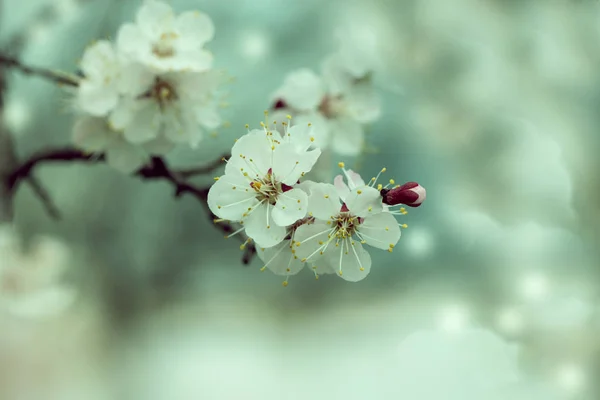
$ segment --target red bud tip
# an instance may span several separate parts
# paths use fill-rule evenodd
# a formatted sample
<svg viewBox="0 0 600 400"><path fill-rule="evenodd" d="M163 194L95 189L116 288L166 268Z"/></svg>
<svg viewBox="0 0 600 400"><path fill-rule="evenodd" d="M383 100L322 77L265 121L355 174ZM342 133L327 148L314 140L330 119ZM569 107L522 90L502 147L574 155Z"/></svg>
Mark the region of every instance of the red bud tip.
<svg viewBox="0 0 600 400"><path fill-rule="evenodd" d="M415 182L409 182L393 189L383 189L381 192L383 199L383 203L391 206L401 204L411 207L419 207L426 198L426 189L417 183Z"/></svg>

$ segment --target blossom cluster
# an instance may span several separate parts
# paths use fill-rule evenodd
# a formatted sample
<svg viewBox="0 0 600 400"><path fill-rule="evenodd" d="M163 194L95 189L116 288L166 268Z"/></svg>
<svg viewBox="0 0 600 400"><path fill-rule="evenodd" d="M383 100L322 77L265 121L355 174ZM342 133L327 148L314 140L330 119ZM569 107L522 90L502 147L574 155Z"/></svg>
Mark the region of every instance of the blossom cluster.
<svg viewBox="0 0 600 400"><path fill-rule="evenodd" d="M357 174L340 163L343 174L336 177L333 184L302 179L312 169L321 154L321 149L315 145L314 128L310 123L291 125L284 121L282 132L269 129L270 124L261 123L262 129L251 130L234 144L224 175L217 178L208 195L208 206L219 219L239 223L242 227L233 234L244 232L258 246L258 255L264 262L263 271L267 268L276 274L286 276L286 286L290 275L295 275L308 264L315 275L335 273L347 281L360 281L368 275L371 267L371 258L364 245L391 252L401 236L401 231L396 216L408 213L403 206L418 207L426 198L425 188L413 182L397 186L392 179L385 186L377 183L385 168L367 183Z"/></svg>
<svg viewBox="0 0 600 400"><path fill-rule="evenodd" d="M381 114L381 105L372 80L373 66L363 60L357 60L354 53L343 48L324 60L320 76L311 70L304 68L293 71L287 75L282 86L277 89L272 96L273 108L277 113L273 117L277 119L287 114L292 115L297 123L310 122L314 128L315 142L323 149L329 149L338 154L346 156L356 156L362 152L365 142L365 125L378 119Z"/></svg>
<svg viewBox="0 0 600 400"><path fill-rule="evenodd" d="M214 94L222 79L220 72L213 69L213 55L203 47L214 36L214 27L210 18L201 12L191 11L176 15L168 4L154 0L147 0L139 10L134 23L127 23L119 29L115 43L107 40L96 41L86 49L80 64L82 76L74 97L74 106L81 114L74 127L74 142L85 150L104 152L108 163L124 172L133 172L148 161L150 155L162 155L168 152L177 144L185 143L195 147L202 139L204 130L216 128L221 123Z"/></svg>

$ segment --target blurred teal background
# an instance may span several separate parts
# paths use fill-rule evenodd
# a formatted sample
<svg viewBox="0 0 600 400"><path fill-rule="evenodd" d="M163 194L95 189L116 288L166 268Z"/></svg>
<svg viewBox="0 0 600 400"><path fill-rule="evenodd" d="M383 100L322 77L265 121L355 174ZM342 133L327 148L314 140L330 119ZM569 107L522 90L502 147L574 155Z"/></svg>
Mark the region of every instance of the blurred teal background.
<svg viewBox="0 0 600 400"><path fill-rule="evenodd" d="M210 15L216 26L215 40L208 44L218 66L235 78L226 88L228 105L222 112L231 125L206 138L199 150L181 150L168 156L172 165L191 166L217 159L245 130L244 125L258 126L271 95L290 70L306 66L318 71L322 59L337 49L336 30L345 29L358 48L374 38L383 63L374 78L384 102L383 117L369 128L369 148L357 160L345 159L346 165L370 177L385 166L396 182L416 181L428 189L428 201L402 219L409 225L393 253L373 253L373 268L368 278L356 285L328 275L317 280L307 271L291 278L287 288L278 276L259 272L260 261L242 267L238 242L224 239L192 197L175 199L167 183L139 181L104 166L52 165L36 170L64 217L54 222L26 185L17 194L15 223L27 239L45 233L64 240L77 256L69 277L83 292L76 308L48 329L56 334L34 340L38 346L76 345L76 355L54 356L27 348L50 366L56 362L92 368L85 380L66 373L62 382L75 393L142 398L162 398L471 399L469 391L447 391L445 395L403 391L400 379L410 375L414 365L397 366L398 359L416 358L433 370L441 364L459 365L484 352L472 337L455 359L444 358L434 345L424 346L423 353L406 355L401 344L406 335L426 329L443 332L476 329L492 332L500 340L522 348L517 361L520 384L536 387L516 394L497 394L499 399L596 399L600 369L598 304L600 224L600 4L596 1L408 0L249 1L172 0L174 10L200 9ZM133 19L139 0L3 0L0 24L0 42L6 50L14 37L22 38L18 56L26 64L73 72L85 47L96 38L114 37L119 25ZM40 79L10 72L3 119L15 136L20 157L44 148L69 144L73 118L66 91ZM466 373L448 378L458 388L488 379ZM425 386L435 386L442 372L419 376ZM496 359L489 357L489 375L500 374ZM76 335L79 341L65 340L65 332ZM195 182L210 184L212 176Z"/></svg>

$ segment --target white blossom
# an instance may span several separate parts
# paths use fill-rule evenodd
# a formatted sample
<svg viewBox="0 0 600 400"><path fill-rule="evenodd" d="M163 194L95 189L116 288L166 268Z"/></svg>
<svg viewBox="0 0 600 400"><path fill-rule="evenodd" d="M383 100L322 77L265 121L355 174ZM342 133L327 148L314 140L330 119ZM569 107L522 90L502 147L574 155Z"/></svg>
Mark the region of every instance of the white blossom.
<svg viewBox="0 0 600 400"><path fill-rule="evenodd" d="M69 261L69 253L67 248L61 243L53 239L41 236L26 253L22 247L21 243L12 227L2 226L0 230L0 309L13 316L37 318L54 315L61 312L71 304L76 296L74 290L58 281Z"/></svg>
<svg viewBox="0 0 600 400"><path fill-rule="evenodd" d="M144 68L138 70L135 87L130 93L121 100L118 106L110 115L109 120L112 129L122 130L125 138L132 143L142 143L156 139L166 139L174 143L187 143L194 147L203 139L204 129L213 129L220 125L221 120L217 110L217 106L213 100L213 93L221 82L222 74L214 70L203 72L171 72L157 75Z"/></svg>
<svg viewBox="0 0 600 400"><path fill-rule="evenodd" d="M106 119L85 116L79 118L74 125L73 134L74 143L79 147L90 152L104 152L107 164L125 173L132 173L148 162L150 158L149 154L142 146L133 144L125 140L122 134L110 128Z"/></svg>
<svg viewBox="0 0 600 400"><path fill-rule="evenodd" d="M190 70L195 71L204 71L211 67L213 58L211 53L202 48L204 44L212 39L214 35L214 27L212 21L206 14L196 11L185 12L180 15L176 16L170 6L163 2L152 0L147 0L137 13L135 24L131 23L123 25L118 32L117 43L120 51L147 66L159 72Z"/></svg>
<svg viewBox="0 0 600 400"><path fill-rule="evenodd" d="M373 122L379 118L381 111L380 101L375 91L369 73L359 77L354 76L344 69L339 67L340 61L335 55L326 60L324 64L321 77L309 69L301 69L291 72L286 78L283 85L273 93L273 100L277 102L275 108L282 109L292 114L297 121L303 118L310 120L315 130L315 138L321 148L331 147L333 151L340 154L353 156L357 155L362 151L364 144L364 125Z"/></svg>
<svg viewBox="0 0 600 400"><path fill-rule="evenodd" d="M114 49L112 43L103 40L95 43L87 48L80 63L80 67L84 77L79 83L76 94L75 103L76 108L95 116L101 116L105 115L116 107L123 82L121 78L123 63L118 54Z"/></svg>
<svg viewBox="0 0 600 400"><path fill-rule="evenodd" d="M287 227L306 216L308 204L307 195L303 190L294 187L302 176L312 168L320 154L320 149L311 150L311 128L307 125L289 127L283 137L277 131L273 132L266 130L253 130L238 140L233 147L225 172L210 189L208 197L208 205L213 213L223 219L242 222L246 235L253 239L257 245L266 248L274 246L284 240L287 234Z"/></svg>
<svg viewBox="0 0 600 400"><path fill-rule="evenodd" d="M399 226L393 214L385 208L379 191L371 185L366 185L360 177L351 171L344 170L348 181L347 186L343 188L337 178L338 186L322 183L312 183L309 187L309 215L315 218L315 223L308 225L302 225L297 229L295 237L295 252L302 261L310 261L318 265L327 264L324 270L334 269L343 279L354 282L364 279L369 273L371 266L370 254L363 248L364 244L391 252L401 235ZM372 184L376 182L375 177Z"/></svg>

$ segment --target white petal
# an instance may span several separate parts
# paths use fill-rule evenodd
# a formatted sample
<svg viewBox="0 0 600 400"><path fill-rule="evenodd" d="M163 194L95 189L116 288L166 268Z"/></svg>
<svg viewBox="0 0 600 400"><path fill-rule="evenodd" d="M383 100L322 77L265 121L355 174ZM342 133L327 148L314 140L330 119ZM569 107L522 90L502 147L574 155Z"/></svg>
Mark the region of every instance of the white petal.
<svg viewBox="0 0 600 400"><path fill-rule="evenodd" d="M187 143L194 147L203 139L203 133L198 124L196 118L192 109L182 104L173 104L173 105L166 107L162 110L162 121L161 132L170 140L176 143Z"/></svg>
<svg viewBox="0 0 600 400"><path fill-rule="evenodd" d="M185 12L178 16L175 22L174 29L176 33L180 36L179 40L182 42L182 46L187 48L200 47L206 42L207 42L213 39L215 29L212 21L208 15L197 11L191 11L189 12Z"/></svg>
<svg viewBox="0 0 600 400"><path fill-rule="evenodd" d="M383 212L382 198L379 191L374 188L365 186L352 190L346 199L345 203L347 207L352 214L360 217L364 217Z"/></svg>
<svg viewBox="0 0 600 400"><path fill-rule="evenodd" d="M103 151L109 143L111 134L116 134L109 131L106 120L102 118L82 117L77 120L73 128L73 140L76 146L88 151Z"/></svg>
<svg viewBox="0 0 600 400"><path fill-rule="evenodd" d="M308 208L309 215L324 221L330 221L333 216L339 214L341 207L340 198L336 189L333 185L324 183L314 183L309 186Z"/></svg>
<svg viewBox="0 0 600 400"><path fill-rule="evenodd" d="M308 111L315 110L319 105L325 93L320 78L312 71L308 69L300 69L290 73L286 78L282 87L276 92L275 97L282 98L291 108L303 111Z"/></svg>
<svg viewBox="0 0 600 400"><path fill-rule="evenodd" d="M167 74L168 78L177 84L178 92L191 99L199 101L205 101L225 80L225 74L217 70L208 70L210 71L196 72L179 72L172 74Z"/></svg>
<svg viewBox="0 0 600 400"><path fill-rule="evenodd" d="M127 55L134 56L138 56L142 54L150 53L152 44L149 39L139 27L133 24L129 23L122 26L121 27L118 32L116 41L119 51Z"/></svg>
<svg viewBox="0 0 600 400"><path fill-rule="evenodd" d="M141 143L146 142L157 137L161 128L161 124L160 120L161 116L161 112L157 104L154 101L146 100L137 111L126 128L125 127L124 135L127 140L133 143Z"/></svg>
<svg viewBox="0 0 600 400"><path fill-rule="evenodd" d="M255 208L244 221L245 231L247 235L255 241L257 246L268 248L274 246L282 241L287 234L286 228L275 224L272 217L272 206L268 204L264 203Z"/></svg>
<svg viewBox="0 0 600 400"><path fill-rule="evenodd" d="M247 180L242 176L237 176L233 174L226 174L213 184L209 191L207 202L211 212L219 217L234 221L239 221L244 218L244 214L248 212L248 209L254 206L258 203L255 192L251 189Z"/></svg>
<svg viewBox="0 0 600 400"><path fill-rule="evenodd" d="M352 86L353 78L342 66L340 58L336 55L332 55L323 62L321 71L324 83L327 87L329 93L333 95L337 95L348 92Z"/></svg>
<svg viewBox="0 0 600 400"><path fill-rule="evenodd" d="M348 184L351 189L352 189L366 185L364 181L360 175L352 170L347 170L346 173L347 177L349 181Z"/></svg>
<svg viewBox="0 0 600 400"><path fill-rule="evenodd" d="M162 135L159 135L158 137L142 144L143 149L151 154L158 155L164 155L170 152L174 148L175 144Z"/></svg>
<svg viewBox="0 0 600 400"><path fill-rule="evenodd" d="M118 100L118 93L115 87L99 85L84 80L81 83L77 91L77 104L82 110L95 116L103 116L116 107Z"/></svg>
<svg viewBox="0 0 600 400"><path fill-rule="evenodd" d="M232 170L236 170L239 174L241 167L252 177L264 177L271 166L271 159L272 153L271 146L271 142L264 131L260 130L253 130L236 141L231 152L231 157L226 166L225 172L227 173Z"/></svg>
<svg viewBox="0 0 600 400"><path fill-rule="evenodd" d="M363 148L364 136L363 129L359 122L346 118L331 120L330 123L331 146L334 151L342 155L353 156L360 154Z"/></svg>
<svg viewBox="0 0 600 400"><path fill-rule="evenodd" d="M366 240L366 244L380 249L387 250L396 245L400 238L401 234L400 228L396 220L392 214L385 212L383 212L378 214L366 217L358 229L359 234Z"/></svg>
<svg viewBox="0 0 600 400"><path fill-rule="evenodd" d="M310 264L308 268L312 271L317 275L330 274L337 274L337 272L333 266L331 265L326 257L322 257L315 259L315 264Z"/></svg>
<svg viewBox="0 0 600 400"><path fill-rule="evenodd" d="M381 101L375 90L369 81L355 85L347 95L346 99L348 110L348 112L352 118L361 123L370 123L380 118L381 114Z"/></svg>
<svg viewBox="0 0 600 400"><path fill-rule="evenodd" d="M135 98L149 90L153 86L156 76L152 71L142 64L135 62L127 62L122 68L119 83L119 92L122 94L128 95Z"/></svg>
<svg viewBox="0 0 600 400"><path fill-rule="evenodd" d="M102 83L104 76L112 72L116 72L118 65L117 57L111 43L105 40L100 40L87 48L80 63L81 69L87 79L101 81L97 83Z"/></svg>
<svg viewBox="0 0 600 400"><path fill-rule="evenodd" d="M326 253L326 257L328 261L336 270L339 276L348 281L352 282L356 282L365 278L370 271L371 265L371 258L368 252L362 246L359 241L351 239L347 239L339 242L339 246Z"/></svg>
<svg viewBox="0 0 600 400"><path fill-rule="evenodd" d="M288 191L280 194L277 196L277 201L273 209L273 219L276 224L282 226L288 226L305 217L307 213L308 203L308 197L306 193L299 189L292 189Z"/></svg>
<svg viewBox="0 0 600 400"><path fill-rule="evenodd" d="M157 37L164 33L169 32L172 28L174 20L173 12L170 6L163 2L159 1L150 0L145 2L136 15L136 21L138 25L147 36L152 37Z"/></svg>
<svg viewBox="0 0 600 400"><path fill-rule="evenodd" d="M209 129L214 129L220 126L221 122L221 118L219 114L216 106L214 107L200 107L196 108L196 116L198 123Z"/></svg>
<svg viewBox="0 0 600 400"><path fill-rule="evenodd" d="M321 153L320 149L316 149L308 152L298 152L293 144L285 142L276 146L273 155L272 171L277 180L291 186L295 184L304 174L310 171Z"/></svg>
<svg viewBox="0 0 600 400"><path fill-rule="evenodd" d="M136 171L148 162L150 158L146 152L138 146L132 144L122 140L119 145L112 145L106 152L107 164L120 171L127 174L132 173Z"/></svg>
<svg viewBox="0 0 600 400"><path fill-rule="evenodd" d="M277 275L289 276L297 274L306 265L291 252L290 244L290 240L284 240L276 246L264 249L262 248L258 250L259 257L263 260L267 268Z"/></svg>
<svg viewBox="0 0 600 400"><path fill-rule="evenodd" d="M318 264L322 255L321 252L329 240L328 236L332 230L331 226L324 222L316 221L315 223L302 225L296 229L294 236L294 248L298 257L302 260L310 261ZM335 247L335 243L330 243L327 249Z"/></svg>
<svg viewBox="0 0 600 400"><path fill-rule="evenodd" d="M178 50L176 47L175 52L175 56L171 57L160 58L153 55L152 65L159 70L164 71L175 71L190 70L196 72L200 72L205 71L212 67L214 57L212 53L204 49Z"/></svg>
<svg viewBox="0 0 600 400"><path fill-rule="evenodd" d="M25 295L18 299L11 301L7 304L9 312L16 315L29 318L43 318L57 315L72 305L76 297L76 291L68 287L57 286L47 288Z"/></svg>
<svg viewBox="0 0 600 400"><path fill-rule="evenodd" d="M329 131L330 133L329 125L329 121L320 113L315 112L299 115L291 120L297 125L310 124L312 128L311 135L314 140L312 143L312 147L317 147L325 150L329 144Z"/></svg>
<svg viewBox="0 0 600 400"><path fill-rule="evenodd" d="M347 184L345 183L343 175L337 175L334 179L334 185L340 198L341 198L343 202L345 202L350 193L350 190Z"/></svg>

